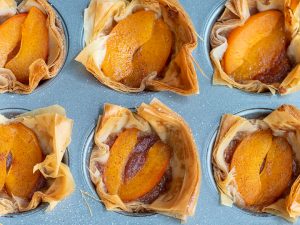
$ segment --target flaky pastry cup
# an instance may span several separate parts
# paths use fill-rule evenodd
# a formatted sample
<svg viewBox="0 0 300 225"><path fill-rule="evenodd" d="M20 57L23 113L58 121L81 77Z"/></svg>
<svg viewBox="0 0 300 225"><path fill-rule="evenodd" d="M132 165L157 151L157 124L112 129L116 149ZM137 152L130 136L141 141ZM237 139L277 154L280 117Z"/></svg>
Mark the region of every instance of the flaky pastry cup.
<svg viewBox="0 0 300 225"><path fill-rule="evenodd" d="M270 91L273 95L277 92L283 95L289 94L298 91L300 88L300 39L299 29L300 11L300 7L299 2L296 8L292 8L292 0L271 0L267 1L259 0L228 0L225 5L226 6L225 10L213 27L211 32L210 41L212 49L210 55L214 67L213 82L214 85L224 85L237 88L249 92L261 92ZM258 80L253 80L245 81L242 83L237 82L227 74L222 67L221 61L227 48L227 37L232 30L244 24L250 16L259 12L265 11L275 9L284 13L285 19L285 25L286 33L290 42L287 51L288 57L294 65L293 68L282 82L283 83L265 84Z"/></svg>
<svg viewBox="0 0 300 225"><path fill-rule="evenodd" d="M65 111L61 106L56 105L39 109L20 115L15 118L9 119L0 114L0 124L17 123L21 123L32 130L36 135L42 150L45 157L44 161L36 165L35 166L33 172L40 171L43 176L46 180L46 186L40 190L35 192L34 193L30 201L14 196L11 197L4 192L0 192L0 215L28 211L34 209L42 202L50 203L47 210L52 210L57 204L74 191L75 184L71 173L68 166L62 162L64 155L71 140L71 136L73 124L72 120L66 117Z"/></svg>
<svg viewBox="0 0 300 225"><path fill-rule="evenodd" d="M292 148L296 162L300 163L300 110L293 106L289 105L283 105L262 119L248 119L235 115L227 114L222 117L220 126L213 150L212 161L214 169L214 176L220 195L221 204L229 206L235 204L243 208L245 206L243 200L239 194L235 181L234 167L231 171L230 166L225 159L225 154L232 141L237 141L241 140L246 136L256 131L260 130L271 129L274 136L284 137L289 143ZM300 214L300 176L298 176L292 185L288 194L280 198L275 202L263 208L261 212L265 212L280 216L289 221L294 222Z"/></svg>
<svg viewBox="0 0 300 225"><path fill-rule="evenodd" d="M146 89L156 91L171 91L183 95L197 94L199 91L197 76L193 63L192 51L197 47L197 38L195 30L191 21L181 5L177 0L135 0L131 1L121 0L91 0L89 7L85 10L84 19L84 38L86 46L77 57L76 60L84 65L88 71L92 73L101 83L115 90L125 92L140 92ZM115 24L140 9L150 10L156 13L158 18L161 17L170 28L175 38L175 43L173 44L170 62L165 66L165 70L159 76L155 70L147 76L141 83L140 87L134 88L125 85L120 82L114 81L104 74L101 67L106 53L106 43L110 33Z"/></svg>
<svg viewBox="0 0 300 225"><path fill-rule="evenodd" d="M149 211L155 212L177 218L183 221L194 214L195 209L198 198L201 177L200 166L197 149L190 129L181 117L155 98L149 105L144 103L139 107L135 113L126 108L110 104L105 104L103 114L99 119L94 138L95 145L92 151L89 168L92 182L95 184L98 195L108 210L132 212ZM98 171L97 164L105 165L109 157L110 148L105 142L111 134L118 134L123 130L128 128L136 128L144 133L154 132L158 135L160 139L172 148L172 155L170 165L172 172L172 180L167 191L161 194L155 201L150 204L146 204L135 201L127 203L123 202L118 195L111 195L107 193L102 174Z"/></svg>
<svg viewBox="0 0 300 225"><path fill-rule="evenodd" d="M0 2L0 22L2 22L10 17L15 15L19 13L24 13L29 11L32 6L36 7L46 14L48 16L47 21L49 36L49 51L47 61L45 61L42 59L38 59L31 64L29 68L29 84L24 84L18 81L12 71L3 67L5 66L0 64L0 93L11 92L23 94L29 94L34 91L41 81L50 79L56 76L63 65L66 54L66 46L64 30L60 20L58 18L55 11L51 5L45 0L24 0L17 6L15 0L5 0Z"/></svg>

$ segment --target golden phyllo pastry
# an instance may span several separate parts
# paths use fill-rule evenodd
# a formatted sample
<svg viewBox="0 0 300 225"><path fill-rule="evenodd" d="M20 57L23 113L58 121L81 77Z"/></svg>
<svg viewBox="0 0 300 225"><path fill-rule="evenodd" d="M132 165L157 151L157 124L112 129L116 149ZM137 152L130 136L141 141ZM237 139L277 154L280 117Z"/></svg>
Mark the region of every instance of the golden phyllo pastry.
<svg viewBox="0 0 300 225"><path fill-rule="evenodd" d="M59 106L51 106L51 107L40 109L20 115L15 118L9 119L0 114L0 211L0 215L28 211L36 208L41 202L45 202L49 203L48 209L51 210L62 200L73 192L74 188L74 181L68 166L62 162L67 147L71 140L71 136L73 121L66 117L64 109Z"/></svg>
<svg viewBox="0 0 300 225"><path fill-rule="evenodd" d="M108 210L131 212L154 212L163 214L183 220L194 214L198 196L200 183L200 165L196 146L190 129L180 116L175 113L157 100L153 100L149 105L143 103L135 112L119 106L108 104L105 105L103 114L100 118L94 135L95 145L91 154L89 170L92 181L95 184L97 193Z"/></svg>
<svg viewBox="0 0 300 225"><path fill-rule="evenodd" d="M214 68L214 72L213 83L217 85L225 85L251 92L262 92L269 91L273 93L277 92L284 95L300 90L300 71L299 67L300 59L300 37L299 33L300 9L299 1L293 0L272 0L268 1L256 0L251 1L243 0L227 0L225 10L212 29L210 40L212 48L211 57Z"/></svg>
<svg viewBox="0 0 300 225"><path fill-rule="evenodd" d="M213 150L213 161L214 175L221 197L221 203L228 206L234 204L242 208L258 213L265 212L280 216L290 221L295 221L300 214L299 203L300 157L299 153L300 147L300 110L290 105L283 105L264 118L248 119L239 116L227 114L222 117L221 123Z"/></svg>
<svg viewBox="0 0 300 225"><path fill-rule="evenodd" d="M55 11L46 0L24 0L17 6L14 0L6 0L0 4L0 93L11 92L26 94L31 93L38 85L40 81L49 79L56 76L63 64L66 52L64 32L61 23L57 17Z"/></svg>
<svg viewBox="0 0 300 225"><path fill-rule="evenodd" d="M172 91L179 94L186 95L194 94L198 93L198 88L197 75L193 65L192 51L197 45L197 40L195 31L191 21L180 4L175 0L135 0L131 1L121 0L91 0L89 7L85 10L84 21L84 39L86 46L77 57L76 60L80 62L102 83L117 91L130 92L140 92L146 89L157 91Z"/></svg>

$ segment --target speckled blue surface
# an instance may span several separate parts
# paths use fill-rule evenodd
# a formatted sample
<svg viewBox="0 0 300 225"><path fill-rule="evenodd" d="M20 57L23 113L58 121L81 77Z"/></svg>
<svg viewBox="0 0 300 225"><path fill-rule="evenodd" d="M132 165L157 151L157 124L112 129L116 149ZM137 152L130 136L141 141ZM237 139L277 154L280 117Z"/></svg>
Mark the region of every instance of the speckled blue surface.
<svg viewBox="0 0 300 225"><path fill-rule="evenodd" d="M85 176L86 161L84 151L90 149L85 144L95 124L105 102L117 104L127 107L137 107L143 102L149 102L155 97L159 99L184 117L191 127L201 156L203 177L198 204L195 216L188 219L187 224L196 225L196 224L209 225L220 224L224 225L235 224L290 224L275 216L262 217L253 215L236 208L230 208L219 205L218 195L209 176L209 168L207 164L207 153L210 139L218 125L221 116L225 113L236 113L246 109L255 108L275 108L284 103L294 104L300 108L300 92L285 97L273 96L266 94L249 94L238 90L220 86L212 86L211 81L213 70L208 55L208 41L211 25L218 14L218 10L222 9L224 1L216 0L181 0L186 10L190 14L197 31L204 41L199 41L199 45L194 54L201 67L207 75L207 78L198 73L200 88L200 94L196 96L184 97L166 92L155 93L147 92L140 94L122 94L101 85L92 75L88 73L82 65L73 60L82 48L83 12L88 4L88 0L50 0L61 15L66 24L69 40L69 53L64 67L58 76L54 79L45 83L29 96L23 96L12 94L0 94L0 109L9 108L18 108L33 109L48 106L54 104L60 104L67 110L68 116L75 121L71 145L69 147L69 153L70 167L76 182L76 191L68 198L63 201L51 212L46 213L42 210L32 213L16 216L12 218L6 217L0 217L0 223L5 225L16 224L49 224L53 225L62 224L72 225L83 224L106 224L110 225L127 224L165 224L180 224L178 220L158 215L143 217L131 217L112 212L107 212L101 203L95 201L91 198L87 198L93 213L92 217L84 203L80 190L94 194Z"/></svg>

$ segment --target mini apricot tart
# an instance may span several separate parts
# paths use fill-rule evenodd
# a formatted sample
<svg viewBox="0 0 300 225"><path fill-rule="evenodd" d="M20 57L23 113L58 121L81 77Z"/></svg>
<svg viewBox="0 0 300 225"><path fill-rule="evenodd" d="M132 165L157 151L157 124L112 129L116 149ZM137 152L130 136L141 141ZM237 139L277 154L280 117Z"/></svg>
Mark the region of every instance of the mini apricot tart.
<svg viewBox="0 0 300 225"><path fill-rule="evenodd" d="M63 28L60 21L57 16L55 11L49 3L45 0L23 0L18 6L14 0L4 0L0 5L0 93L8 92L12 92L24 94L29 94L38 86L41 81L50 79L57 75L58 71L62 67L66 53L65 44L65 38Z"/></svg>
<svg viewBox="0 0 300 225"><path fill-rule="evenodd" d="M49 203L48 209L51 210L61 201L73 192L74 188L74 181L68 166L62 162L67 146L70 144L73 121L67 118L64 109L59 106L49 106L51 107L35 110L18 116L14 118L10 118L0 115L0 216L12 213L17 213L31 210L37 208L41 202Z"/></svg>
<svg viewBox="0 0 300 225"><path fill-rule="evenodd" d="M101 200L105 205L107 210L120 211L124 211L129 213L152 212L159 213L182 220L186 220L188 216L192 216L195 210L200 186L200 164L197 149L190 129L183 119L178 115L155 98L149 105L144 103L135 112L117 105L105 104L103 114L99 119L94 138L95 144L91 154L89 169L91 179Z"/></svg>
<svg viewBox="0 0 300 225"><path fill-rule="evenodd" d="M248 119L235 115L226 114L222 118L220 126L213 150L212 159L215 180L220 194L221 204L229 206L235 205L244 209L259 213L270 213L284 218L294 223L300 214L300 210L299 206L300 200L300 166L300 156L299 152L300 148L300 110L293 106L289 105L283 105L263 118L252 119Z"/></svg>
<svg viewBox="0 0 300 225"><path fill-rule="evenodd" d="M91 0L89 7L85 10L84 19L84 40L86 46L77 57L76 60L84 65L88 71L92 73L100 82L115 90L125 92L140 92L146 89L156 91L171 91L183 95L198 94L198 88L197 75L193 63L192 51L197 45L197 38L196 33L191 21L181 5L177 0L137 0L133 1L121 0Z"/></svg>
<svg viewBox="0 0 300 225"><path fill-rule="evenodd" d="M217 85L225 85L251 92L263 92L270 91L273 95L277 92L282 95L290 94L300 89L300 42L299 23L300 19L299 12L300 8L299 1L289 0L272 0L266 1L254 0L252 5L249 1L239 0L228 0L226 3L226 9L213 27L211 34L210 41L212 49L210 53L214 68L213 83Z"/></svg>

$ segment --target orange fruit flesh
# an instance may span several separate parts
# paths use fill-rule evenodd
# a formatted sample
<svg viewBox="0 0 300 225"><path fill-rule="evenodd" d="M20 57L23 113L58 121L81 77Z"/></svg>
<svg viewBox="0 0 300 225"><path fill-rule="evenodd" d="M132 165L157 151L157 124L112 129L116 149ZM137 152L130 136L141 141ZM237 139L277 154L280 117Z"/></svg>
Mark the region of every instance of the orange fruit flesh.
<svg viewBox="0 0 300 225"><path fill-rule="evenodd" d="M134 201L150 192L154 189L156 185L160 182L166 171L169 165L171 151L168 146L160 141L156 141L154 145L149 150L146 155L146 158L144 163L133 177L124 177L125 169L126 165L135 149L135 147L138 143L137 139L138 133L138 129L127 129L120 134L110 149L110 155L107 163L104 169L103 176L104 181L108 193L112 195L118 195L125 202Z"/></svg>
<svg viewBox="0 0 300 225"><path fill-rule="evenodd" d="M264 168L260 175L261 180L262 192L257 200L256 204L261 205L267 205L272 203L277 200L278 196L279 196L284 192L290 181L292 176L293 155L292 150L288 142L284 138L278 137L274 137L273 140L272 145L266 157L266 160Z"/></svg>
<svg viewBox="0 0 300 225"><path fill-rule="evenodd" d="M291 68L286 52L287 41L285 36L284 17L281 12L274 10L267 11L258 13L252 16L246 21L244 25L233 30L228 37L228 47L224 55L222 62L225 72L231 76L237 81L239 82L247 80L260 80L265 83L274 83L281 82L285 77Z"/></svg>
<svg viewBox="0 0 300 225"><path fill-rule="evenodd" d="M0 191L2 190L5 185L6 178L7 172L7 158L9 153L12 148L13 144L13 138L15 134L13 130L11 129L6 129L6 127L2 125L0 127Z"/></svg>
<svg viewBox="0 0 300 225"><path fill-rule="evenodd" d="M256 200L256 196L260 193L261 189L259 172L264 159L271 145L272 141L272 136L271 132L265 131L261 131L253 134L247 137L239 144L234 153L231 162L230 169L235 169L236 174L235 178L238 188L239 192L243 198L246 204L250 205L254 204ZM257 151L253 154L254 150L253 149Z"/></svg>
<svg viewBox="0 0 300 225"><path fill-rule="evenodd" d="M137 142L138 130L136 129L128 129L121 133L118 137L110 150L110 154L109 159L106 166L104 174L105 182L108 193L113 195L118 193L119 186L121 185L122 179L122 174L125 167L130 154Z"/></svg>
<svg viewBox="0 0 300 225"><path fill-rule="evenodd" d="M120 186L119 193L120 198L124 201L127 202L135 200L143 196L152 190L159 182L165 173L168 167L171 154L170 148L162 142L158 141L151 147L148 153L146 162L139 172L132 178L125 182Z"/></svg>
<svg viewBox="0 0 300 225"><path fill-rule="evenodd" d="M297 7L299 3L299 0L291 0L290 7L292 10L295 10Z"/></svg>
<svg viewBox="0 0 300 225"><path fill-rule="evenodd" d="M140 11L129 16L125 19L119 22L113 29L110 34L110 37L107 42L106 47L106 54L104 60L102 64L102 69L105 75L109 77L114 80L119 81L124 78L128 76L133 70L131 62L134 54L140 46L147 42L151 37L152 32L154 24L155 16L154 12L148 11Z"/></svg>
<svg viewBox="0 0 300 225"><path fill-rule="evenodd" d="M27 17L22 27L22 36L20 48L16 56L6 63L5 68L10 69L16 76L17 80L25 84L27 84L29 80L29 68L32 63L38 59L42 59L46 61L48 54L48 37L47 16L43 12L36 8L32 7L29 12Z"/></svg>
<svg viewBox="0 0 300 225"><path fill-rule="evenodd" d="M12 156L12 160L11 165L7 168L6 162L0 161L0 167L6 169L1 171L1 183L3 184L0 190L5 187L7 192L12 195L27 199L31 197L32 193L34 192L41 174L38 172L33 173L33 167L37 164L43 161L43 155L37 139L35 134L31 130L20 123L15 123L17 124L0 125L0 142L3 143L0 148L0 152L6 152L6 158L10 152Z"/></svg>
<svg viewBox="0 0 300 225"><path fill-rule="evenodd" d="M21 40L21 36L22 26L27 16L27 14L20 14L10 18L0 25L0 67L4 66L7 60L8 56L16 47Z"/></svg>
<svg viewBox="0 0 300 225"><path fill-rule="evenodd" d="M235 169L235 179L239 193L244 201L246 206L256 206L269 205L279 198L288 186L292 176L293 153L291 148L286 139L279 137L273 137L270 130L256 132L243 139L234 152L230 167L230 169Z"/></svg>
<svg viewBox="0 0 300 225"><path fill-rule="evenodd" d="M116 81L119 81L131 87L139 87L143 79L152 72L160 73L165 66L171 51L173 41L172 32L166 23L161 19L155 19L155 13L151 11L139 11L129 16L117 24L112 31L106 45L106 54L102 65L102 69L105 75Z"/></svg>
<svg viewBox="0 0 300 225"><path fill-rule="evenodd" d="M153 31L150 40L140 47L134 55L132 62L133 67L133 71L128 77L124 78L122 82L128 86L133 87L139 87L143 79L152 72L160 73L164 68L170 54L172 46L172 34L169 28L165 22L161 19L155 21Z"/></svg>

